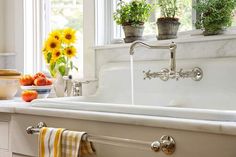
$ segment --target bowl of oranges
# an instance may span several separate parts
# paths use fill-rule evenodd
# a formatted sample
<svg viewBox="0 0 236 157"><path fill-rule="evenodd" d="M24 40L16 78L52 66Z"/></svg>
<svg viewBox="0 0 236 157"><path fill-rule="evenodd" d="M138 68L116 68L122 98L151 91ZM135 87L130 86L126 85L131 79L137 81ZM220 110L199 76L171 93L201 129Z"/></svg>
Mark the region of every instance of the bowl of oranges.
<svg viewBox="0 0 236 157"><path fill-rule="evenodd" d="M21 76L20 80L19 80L21 85L22 93L22 99L27 102L30 102L35 99L40 98L47 98L49 95L51 91L52 87L52 80L48 78L47 78L45 74L41 72L39 72L34 75L25 75Z"/></svg>

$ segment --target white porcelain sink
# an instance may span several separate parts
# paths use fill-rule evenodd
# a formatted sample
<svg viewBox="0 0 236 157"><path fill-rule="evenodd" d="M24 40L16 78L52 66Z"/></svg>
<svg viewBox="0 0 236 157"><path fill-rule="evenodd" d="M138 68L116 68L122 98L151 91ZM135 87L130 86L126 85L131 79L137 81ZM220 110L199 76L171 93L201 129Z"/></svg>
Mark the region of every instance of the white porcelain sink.
<svg viewBox="0 0 236 157"><path fill-rule="evenodd" d="M221 58L217 59L212 59L190 60L177 61L177 68L191 69L194 67L201 67L204 73L204 77L201 81L197 82L190 79L175 81L176 80L171 80L164 82L159 79L143 80L143 70L161 71L159 70L165 67L168 67L168 61L138 62L134 64L134 105L131 104L130 75L130 68L129 63L111 63L106 65L101 69L99 77L99 87L95 96L85 97L59 98L33 101L32 106L37 107L77 110L82 110L100 112L110 112L128 114L135 114L151 116L160 116L180 118L198 119L224 121L236 121L236 70L236 58Z"/></svg>

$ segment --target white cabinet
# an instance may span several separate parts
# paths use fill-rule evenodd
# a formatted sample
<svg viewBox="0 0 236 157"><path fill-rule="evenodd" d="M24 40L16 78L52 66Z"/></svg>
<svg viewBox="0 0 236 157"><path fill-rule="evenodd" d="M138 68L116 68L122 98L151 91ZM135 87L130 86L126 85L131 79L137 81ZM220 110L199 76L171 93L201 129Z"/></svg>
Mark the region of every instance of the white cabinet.
<svg viewBox="0 0 236 157"><path fill-rule="evenodd" d="M0 150L0 157L12 157L10 152L5 150Z"/></svg>
<svg viewBox="0 0 236 157"><path fill-rule="evenodd" d="M9 123L7 122L0 122L0 150L8 150L9 148Z"/></svg>
<svg viewBox="0 0 236 157"><path fill-rule="evenodd" d="M0 113L0 157L12 157L11 155L9 139L10 138L9 135L10 130L9 127L11 125L9 125L11 117L9 114Z"/></svg>
<svg viewBox="0 0 236 157"><path fill-rule="evenodd" d="M176 152L171 156L176 157L235 157L236 151L235 147L236 145L236 136L232 135L214 134L210 133L168 129L164 128L151 127L134 125L130 125L114 123L107 123L96 121L91 121L53 117L36 116L19 114L13 114L11 120L11 150L14 154L13 157L38 157L38 135L28 135L25 130L28 126L35 125L41 121L45 122L49 127L59 127L66 128L70 130L80 131L82 130L87 132L90 134L126 138L139 140L146 141L153 141L160 138L163 135L170 135L175 139L176 143ZM94 142L97 157L127 157L131 156L138 157L169 157L161 151L156 153L150 150L152 149L144 150L140 150L127 147L119 147L111 145L107 145Z"/></svg>
<svg viewBox="0 0 236 157"><path fill-rule="evenodd" d="M0 122L0 157L11 157L10 155L11 153L9 151L9 123L7 122Z"/></svg>

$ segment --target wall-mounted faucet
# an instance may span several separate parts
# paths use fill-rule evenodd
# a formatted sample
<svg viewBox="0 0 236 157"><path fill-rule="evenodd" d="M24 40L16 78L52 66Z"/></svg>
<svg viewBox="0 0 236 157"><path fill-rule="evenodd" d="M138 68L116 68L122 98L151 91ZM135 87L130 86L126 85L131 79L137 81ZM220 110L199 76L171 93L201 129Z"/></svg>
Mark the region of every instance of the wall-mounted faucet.
<svg viewBox="0 0 236 157"><path fill-rule="evenodd" d="M177 73L176 68L176 52L177 46L173 41L172 43L168 45L164 45L160 46L150 45L141 41L136 41L131 44L129 53L131 54L129 55L134 55L134 51L137 46L141 46L145 47L149 49L166 49L170 51L170 68L164 68L159 72L151 72L151 70L147 71L148 72L144 71L143 70L144 76L145 74L144 79L160 78L161 80L166 81L170 79L174 79L178 80L180 78L191 78L195 81L199 81L202 79L203 75L203 71L198 67L196 67L189 71L183 71L183 69L180 69Z"/></svg>

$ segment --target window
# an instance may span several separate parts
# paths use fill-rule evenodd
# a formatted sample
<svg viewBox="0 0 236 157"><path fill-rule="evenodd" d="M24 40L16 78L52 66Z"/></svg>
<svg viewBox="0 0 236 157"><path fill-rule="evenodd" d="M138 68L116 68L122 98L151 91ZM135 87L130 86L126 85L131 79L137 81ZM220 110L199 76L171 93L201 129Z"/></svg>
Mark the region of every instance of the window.
<svg viewBox="0 0 236 157"><path fill-rule="evenodd" d="M177 17L181 17L180 20L181 24L180 27L180 31L185 31L192 30L194 26L193 25L194 21L193 21L194 19L192 15L193 14L192 5L192 0L180 0L182 1L178 1L179 11L177 15ZM144 36L146 36L155 35L157 31L156 26L156 21L157 19L160 15L160 8L157 7L156 9L150 17L149 21L145 23ZM124 36L121 26L116 25L116 24L113 20L112 26L113 24L113 32L111 32L112 36L111 39L116 39L123 38ZM112 14L116 9L117 3L121 0L113 0L113 6L111 15ZM124 0L122 1L128 2L132 1L130 0ZM152 0L147 0L151 3L154 1ZM111 40L110 42L112 42Z"/></svg>
<svg viewBox="0 0 236 157"><path fill-rule="evenodd" d="M34 73L40 71L47 71L46 63L44 61L41 49L42 49L43 42L47 37L48 33L52 30L57 29L68 27L72 27L72 28L77 30L77 43L76 45L78 53L78 57L75 61L80 64L76 66L78 66L81 74L83 71L83 0L33 0L32 1L24 0L24 30L25 46L24 44L25 50L25 70L24 68L25 73ZM33 66L26 66L28 65L35 65Z"/></svg>
<svg viewBox="0 0 236 157"><path fill-rule="evenodd" d="M48 10L47 8L46 15L48 20L45 24L45 27L47 31L51 31L56 29L60 29L68 27L70 27L76 30L77 30L77 41L76 46L78 53L76 59L74 59L74 63L79 63L75 66L79 67L79 70L81 74L83 70L83 0L50 0L46 3Z"/></svg>
<svg viewBox="0 0 236 157"><path fill-rule="evenodd" d="M97 9L97 25L101 27L98 27L100 33L97 40L97 44L107 44L121 42L121 38L125 37L124 36L123 31L121 26L116 25L112 17L113 12L116 10L117 3L121 0L108 0L103 0L103 6L101 3ZM183 32L187 31L192 30L195 28L196 14L192 7L196 2L196 0L179 0L177 1L178 5L178 11L177 16L178 18L179 16L181 25L180 24L179 32ZM151 16L148 22L146 24L145 22L144 36L151 36L155 37L157 33L156 22L157 18L160 17L160 8L157 7L156 9ZM235 12L233 26L236 26L236 10ZM109 36L105 39L100 38L102 30L103 31L103 36ZM103 28L102 27L101 24L105 25L104 29L100 29L99 28ZM103 8L105 14L100 13ZM132 0L130 0L122 0L123 1L128 2ZM156 0L148 0L150 3ZM107 14L111 14L108 18ZM108 29L107 28L107 27L112 27ZM111 7L112 9L108 8Z"/></svg>

